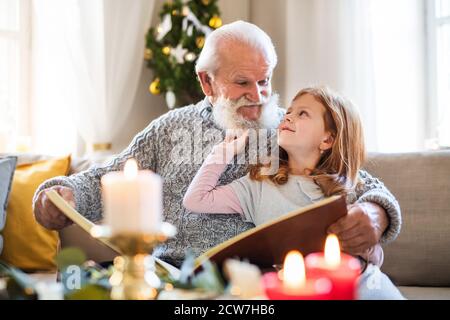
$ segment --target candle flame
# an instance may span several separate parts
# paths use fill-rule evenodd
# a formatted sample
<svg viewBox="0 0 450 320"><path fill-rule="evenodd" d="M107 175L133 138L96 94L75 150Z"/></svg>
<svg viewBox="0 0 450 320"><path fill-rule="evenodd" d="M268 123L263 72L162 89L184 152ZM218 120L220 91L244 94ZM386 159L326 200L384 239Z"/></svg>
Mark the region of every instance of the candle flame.
<svg viewBox="0 0 450 320"><path fill-rule="evenodd" d="M304 286L306 278L305 273L305 266L303 257L300 252L294 250L289 252L286 257L284 261L283 270L283 283L286 289L291 290L299 289Z"/></svg>
<svg viewBox="0 0 450 320"><path fill-rule="evenodd" d="M133 179L137 177L138 173L138 166L136 160L132 159L128 159L126 163L124 169L124 174L127 179Z"/></svg>
<svg viewBox="0 0 450 320"><path fill-rule="evenodd" d="M337 236L333 234L331 234L327 237L325 247L325 253L324 253L326 265L334 269L339 266L341 262L341 258L339 241Z"/></svg>

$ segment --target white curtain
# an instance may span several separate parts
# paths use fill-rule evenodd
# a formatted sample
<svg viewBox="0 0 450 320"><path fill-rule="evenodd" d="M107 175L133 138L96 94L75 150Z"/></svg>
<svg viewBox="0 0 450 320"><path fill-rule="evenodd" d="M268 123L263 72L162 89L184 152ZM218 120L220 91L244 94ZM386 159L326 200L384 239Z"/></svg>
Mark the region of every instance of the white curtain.
<svg viewBox="0 0 450 320"><path fill-rule="evenodd" d="M135 0L131 1L115 0L34 0L34 7L37 24L42 28L37 28L37 41L38 52L50 50L44 44L48 44L53 48L50 59L38 53L36 84L43 86L41 79L48 77L45 66L52 70L52 83L46 86L47 90L55 92L53 97L36 99L38 109L47 109L52 115L64 108L66 113L59 118L74 118L77 131L88 147L95 146L100 149L110 143L120 131L132 107L144 61L145 35L149 27L155 0ZM35 91L37 95L41 95L45 88ZM46 65L39 64L42 60ZM55 95L60 98L55 101Z"/></svg>
<svg viewBox="0 0 450 320"><path fill-rule="evenodd" d="M424 22L422 14L423 4L420 0L332 0L288 0L287 23L286 95L292 99L299 88L312 84L327 84L352 99L358 107L364 124L367 147L369 151L408 151L420 148L423 141L423 125L417 121L423 110L425 102L423 81L424 77Z"/></svg>
<svg viewBox="0 0 450 320"><path fill-rule="evenodd" d="M427 73L426 54L427 56L425 2L421 0L371 0L371 19L373 26L373 33L377 122L377 137L380 151L389 152L405 152L421 150L425 149L427 116L429 116L432 106L427 104Z"/></svg>
<svg viewBox="0 0 450 320"><path fill-rule="evenodd" d="M289 0L288 26L293 25L293 21L297 21L295 29L288 28L287 95L292 98L300 87L318 84L328 85L352 99L359 108L365 127L366 142L372 150L378 147L375 136L376 126L374 89L374 80L370 15L370 1L348 0L312 0ZM293 5L296 10L290 10Z"/></svg>

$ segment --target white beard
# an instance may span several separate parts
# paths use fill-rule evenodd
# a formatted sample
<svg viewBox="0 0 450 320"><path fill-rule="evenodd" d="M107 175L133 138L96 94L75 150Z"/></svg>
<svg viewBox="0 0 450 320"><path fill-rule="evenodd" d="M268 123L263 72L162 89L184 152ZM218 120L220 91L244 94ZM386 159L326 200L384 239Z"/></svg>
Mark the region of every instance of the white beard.
<svg viewBox="0 0 450 320"><path fill-rule="evenodd" d="M279 94L272 94L269 98L265 98L258 103L254 103L243 97L238 100L233 100L225 98L222 96L217 99L213 106L213 115L215 123L221 128L225 130L228 129L273 129L278 127L280 120L278 110ZM260 118L257 120L248 120L238 113L238 109L244 106L253 105L262 105L262 110Z"/></svg>

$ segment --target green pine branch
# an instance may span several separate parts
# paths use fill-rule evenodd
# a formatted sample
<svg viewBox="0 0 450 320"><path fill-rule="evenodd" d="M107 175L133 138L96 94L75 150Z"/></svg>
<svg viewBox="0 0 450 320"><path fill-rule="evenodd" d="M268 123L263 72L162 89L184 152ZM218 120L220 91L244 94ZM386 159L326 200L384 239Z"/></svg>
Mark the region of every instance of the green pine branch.
<svg viewBox="0 0 450 320"><path fill-rule="evenodd" d="M169 91L174 92L177 100L176 107L180 107L192 103L199 101L203 96L203 94L195 73L195 63L203 47L198 45L200 39L205 37L203 31L190 21L187 23L188 28L183 31L183 21L186 17L183 14L183 7L188 6L190 11L195 15L202 25L209 27L209 21L215 16L220 17L220 12L217 4L217 0L190 0L185 4L180 0L172 0L165 3L160 11L159 16L162 21L166 15L170 15L172 23L172 27L159 42L158 38L157 28L150 28L147 34L146 41L146 49L151 50L151 59L147 60L147 67L153 71L154 79L159 79L159 86L160 94L164 94ZM163 48L168 47L172 49L176 48L180 44L189 53L194 54L195 59L192 62L185 59L183 63L178 63L174 56L163 53ZM192 35L186 32L190 29L192 30Z"/></svg>

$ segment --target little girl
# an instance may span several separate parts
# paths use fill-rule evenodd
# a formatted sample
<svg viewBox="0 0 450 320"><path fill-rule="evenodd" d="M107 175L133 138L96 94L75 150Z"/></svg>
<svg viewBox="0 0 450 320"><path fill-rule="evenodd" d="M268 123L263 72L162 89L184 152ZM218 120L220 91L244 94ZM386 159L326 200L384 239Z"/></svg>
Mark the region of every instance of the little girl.
<svg viewBox="0 0 450 320"><path fill-rule="evenodd" d="M271 175L264 175L269 165L259 164L251 167L247 175L224 186L217 186L218 180L228 164L235 156L244 150L248 136L248 131L237 138L235 132L229 133L223 142L215 146L192 181L184 198L183 204L189 211L201 213L240 214L244 220L259 225L303 206L311 204L331 195L351 195L360 182L358 173L365 158L365 150L362 125L359 116L352 103L325 87L312 87L301 90L294 99L278 129L279 159L271 159L279 162L278 171ZM383 258L381 247L377 245L373 247L364 259L381 266Z"/></svg>

